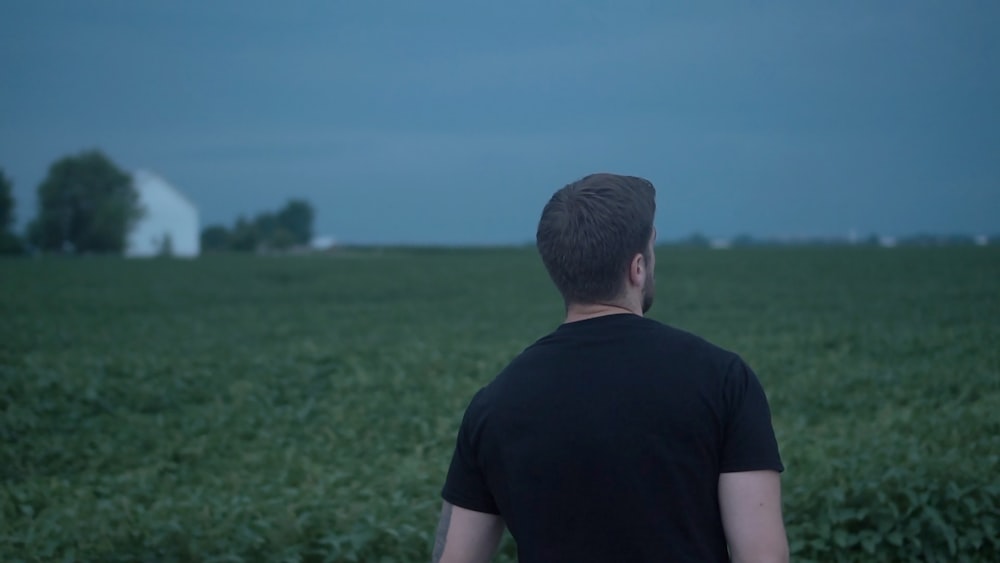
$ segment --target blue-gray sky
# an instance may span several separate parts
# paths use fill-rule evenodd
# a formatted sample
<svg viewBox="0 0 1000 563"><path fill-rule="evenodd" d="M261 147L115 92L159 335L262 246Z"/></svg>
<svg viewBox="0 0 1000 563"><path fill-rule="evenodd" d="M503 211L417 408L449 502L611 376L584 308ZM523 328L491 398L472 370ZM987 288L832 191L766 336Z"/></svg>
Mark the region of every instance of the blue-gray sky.
<svg viewBox="0 0 1000 563"><path fill-rule="evenodd" d="M318 209L317 231L348 242L480 244L532 241L539 211L553 190L590 172L607 171L647 176L658 188L658 229L663 239L699 231L716 237L750 233L761 236L933 232L1000 233L1000 3L991 1L693 3L560 1L334 2L3 1L0 20L0 164L14 180L20 224L35 213L35 190L53 159L89 148L100 148L125 169L147 168L167 178L199 205L203 223L232 223L237 215L276 209L292 196L309 199Z"/></svg>

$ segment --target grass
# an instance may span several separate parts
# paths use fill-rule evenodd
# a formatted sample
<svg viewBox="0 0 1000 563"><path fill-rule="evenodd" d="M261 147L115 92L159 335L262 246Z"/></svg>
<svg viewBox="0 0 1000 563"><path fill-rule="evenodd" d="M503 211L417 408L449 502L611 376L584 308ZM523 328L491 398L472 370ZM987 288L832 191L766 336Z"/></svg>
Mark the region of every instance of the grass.
<svg viewBox="0 0 1000 563"><path fill-rule="evenodd" d="M99 259L0 260L0 561L426 561L454 434L466 403L512 356L561 322L562 304L531 249L386 250L327 257L206 257L192 261ZM921 249L745 249L718 251L665 248L658 251L657 300L651 315L742 353L760 376L771 401L784 462L785 518L795 560L988 560L998 543L1000 426L1000 251L990 248ZM507 540L498 561L513 561L513 543Z"/></svg>

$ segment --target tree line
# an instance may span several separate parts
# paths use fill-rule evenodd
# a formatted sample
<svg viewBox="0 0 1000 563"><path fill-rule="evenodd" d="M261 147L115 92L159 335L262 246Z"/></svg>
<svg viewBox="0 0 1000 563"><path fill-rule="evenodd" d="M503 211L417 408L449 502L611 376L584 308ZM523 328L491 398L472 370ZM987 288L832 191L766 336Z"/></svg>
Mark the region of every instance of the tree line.
<svg viewBox="0 0 1000 563"><path fill-rule="evenodd" d="M252 252L262 250L284 250L294 247L308 245L313 237L313 224L315 213L308 201L292 199L276 212L263 212L250 219L240 215L231 228L219 224L207 226L201 233L201 247L203 252Z"/></svg>
<svg viewBox="0 0 1000 563"><path fill-rule="evenodd" d="M117 166L109 157L99 150L90 150L59 158L50 166L44 179L37 188L38 209L35 217L20 234L15 231L15 203L12 181L0 167L0 254L21 254L29 252L80 254L122 254L126 249L129 234L147 212L142 206L131 175ZM315 212L308 200L292 199L278 211L260 213L252 219L239 217L232 228L219 225L207 226L200 234L203 251L251 252L266 249L285 249L308 244L312 238Z"/></svg>

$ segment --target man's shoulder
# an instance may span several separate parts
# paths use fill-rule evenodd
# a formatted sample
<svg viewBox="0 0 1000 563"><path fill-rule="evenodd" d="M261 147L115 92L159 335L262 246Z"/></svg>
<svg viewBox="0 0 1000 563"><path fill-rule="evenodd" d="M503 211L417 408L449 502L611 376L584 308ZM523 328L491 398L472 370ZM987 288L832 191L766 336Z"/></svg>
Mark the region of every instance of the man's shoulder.
<svg viewBox="0 0 1000 563"><path fill-rule="evenodd" d="M512 383L522 384L542 372L569 369L608 354L614 356L631 355L650 365L669 365L702 373L709 371L722 376L744 361L739 354L699 334L653 318L634 315L618 315L613 318L605 318L601 326L593 325L562 326L529 344L513 357L490 382L480 389L476 397L478 404L488 404L490 400L510 389Z"/></svg>
<svg viewBox="0 0 1000 563"><path fill-rule="evenodd" d="M717 363L727 365L740 360L738 353L715 342L704 336L668 323L649 318L645 318L655 336L655 344L664 348L671 353L682 353L686 355L691 355L703 360L712 360Z"/></svg>
<svg viewBox="0 0 1000 563"><path fill-rule="evenodd" d="M634 347L639 350L662 356L665 361L674 361L686 359L700 363L710 363L725 369L742 361L742 357L735 351L721 345L705 336L669 323L649 317L634 315L617 315L601 319L602 323L588 326L584 323L561 326L530 343L510 360L493 381L514 375L526 370L538 369L553 362L560 364L571 363L584 359L574 352L584 348L591 348L596 342L617 341L622 346Z"/></svg>

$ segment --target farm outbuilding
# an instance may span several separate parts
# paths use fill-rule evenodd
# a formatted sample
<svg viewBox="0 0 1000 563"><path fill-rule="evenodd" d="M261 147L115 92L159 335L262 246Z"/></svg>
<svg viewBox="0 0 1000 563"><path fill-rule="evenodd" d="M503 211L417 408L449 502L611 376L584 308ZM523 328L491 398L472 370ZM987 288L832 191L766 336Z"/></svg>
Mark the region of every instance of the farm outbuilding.
<svg viewBox="0 0 1000 563"><path fill-rule="evenodd" d="M138 193L140 205L144 210L144 215L137 223L128 237L126 256L133 257L147 257L165 255L180 257L194 257L200 255L200 235L199 212L195 205L177 189L160 176L148 171L141 170L133 173L133 184Z"/></svg>

